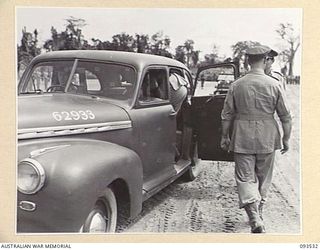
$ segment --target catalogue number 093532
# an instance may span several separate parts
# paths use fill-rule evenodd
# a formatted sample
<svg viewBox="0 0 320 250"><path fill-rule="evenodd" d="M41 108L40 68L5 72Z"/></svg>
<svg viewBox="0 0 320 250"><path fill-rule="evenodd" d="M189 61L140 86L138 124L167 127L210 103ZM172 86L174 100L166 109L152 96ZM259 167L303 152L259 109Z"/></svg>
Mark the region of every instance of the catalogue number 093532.
<svg viewBox="0 0 320 250"><path fill-rule="evenodd" d="M303 243L299 245L301 249L318 249L318 244L316 243Z"/></svg>
<svg viewBox="0 0 320 250"><path fill-rule="evenodd" d="M73 110L74 111L69 111L53 112L52 115L55 120L60 122L61 121L80 120L91 120L95 119L95 114L90 110L81 110L77 111Z"/></svg>

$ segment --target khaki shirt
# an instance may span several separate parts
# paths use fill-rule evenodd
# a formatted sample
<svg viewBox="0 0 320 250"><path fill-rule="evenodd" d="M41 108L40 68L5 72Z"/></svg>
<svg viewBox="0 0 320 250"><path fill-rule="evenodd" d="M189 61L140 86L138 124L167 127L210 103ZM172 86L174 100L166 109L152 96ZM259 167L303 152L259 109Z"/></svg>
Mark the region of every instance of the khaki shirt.
<svg viewBox="0 0 320 250"><path fill-rule="evenodd" d="M288 107L284 91L279 82L268 76L261 70L251 70L248 74L232 83L227 94L221 116L222 120L234 120L233 129L229 150L238 153L255 154L260 153L270 153L277 149L281 149L281 138L278 125L274 117L275 111L279 117L281 122L286 122L292 119Z"/></svg>
<svg viewBox="0 0 320 250"><path fill-rule="evenodd" d="M284 89L285 91L286 87L286 82L284 76L280 73L276 71L271 71L269 75L270 76L274 78L275 80L279 81L281 85Z"/></svg>

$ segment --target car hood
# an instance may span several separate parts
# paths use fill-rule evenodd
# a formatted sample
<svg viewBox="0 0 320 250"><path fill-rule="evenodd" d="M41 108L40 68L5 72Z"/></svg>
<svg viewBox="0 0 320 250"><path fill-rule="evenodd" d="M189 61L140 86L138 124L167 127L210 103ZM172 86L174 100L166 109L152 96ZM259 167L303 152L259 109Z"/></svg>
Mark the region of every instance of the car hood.
<svg viewBox="0 0 320 250"><path fill-rule="evenodd" d="M122 108L112 103L105 99L88 96L83 96L68 94L43 94L41 95L27 95L18 97L18 138L22 139L54 136L94 132L118 129L131 127L131 122L126 111Z"/></svg>

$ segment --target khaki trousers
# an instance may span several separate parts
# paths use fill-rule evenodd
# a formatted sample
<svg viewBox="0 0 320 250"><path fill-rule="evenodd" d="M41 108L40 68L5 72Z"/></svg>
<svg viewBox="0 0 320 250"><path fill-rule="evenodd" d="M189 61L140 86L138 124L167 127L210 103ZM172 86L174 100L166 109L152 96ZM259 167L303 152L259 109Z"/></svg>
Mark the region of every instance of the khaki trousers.
<svg viewBox="0 0 320 250"><path fill-rule="evenodd" d="M241 209L246 205L253 202L260 202L264 203L267 198L267 193L271 183L274 164L275 152L265 154L248 154L234 153L235 169L235 178L236 180L239 198L239 205Z"/></svg>

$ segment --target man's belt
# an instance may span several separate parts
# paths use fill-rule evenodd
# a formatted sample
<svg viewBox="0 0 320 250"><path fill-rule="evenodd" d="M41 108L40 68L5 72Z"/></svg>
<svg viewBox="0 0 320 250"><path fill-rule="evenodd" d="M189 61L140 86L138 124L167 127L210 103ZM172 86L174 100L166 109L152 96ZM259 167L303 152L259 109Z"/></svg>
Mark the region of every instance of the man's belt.
<svg viewBox="0 0 320 250"><path fill-rule="evenodd" d="M272 120L274 119L274 115L272 114L266 114L268 113L260 114L239 114L239 113L235 115L235 120L239 120L254 121L268 120Z"/></svg>

